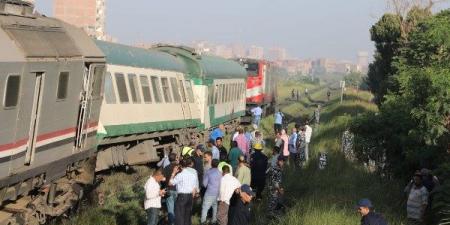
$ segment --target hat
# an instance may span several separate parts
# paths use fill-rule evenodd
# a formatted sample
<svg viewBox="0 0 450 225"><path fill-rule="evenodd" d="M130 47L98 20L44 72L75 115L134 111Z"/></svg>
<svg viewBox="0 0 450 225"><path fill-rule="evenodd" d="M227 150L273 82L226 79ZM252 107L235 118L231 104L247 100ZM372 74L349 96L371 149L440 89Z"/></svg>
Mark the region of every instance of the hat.
<svg viewBox="0 0 450 225"><path fill-rule="evenodd" d="M373 206L370 200L366 198L364 199L359 200L358 204L357 205L358 209L360 207L363 207L372 208Z"/></svg>
<svg viewBox="0 0 450 225"><path fill-rule="evenodd" d="M244 192L249 195L253 197L255 196L255 191L254 193L252 189L249 185L245 184L243 185L242 185L240 189L241 189L242 192Z"/></svg>
<svg viewBox="0 0 450 225"><path fill-rule="evenodd" d="M190 147L184 147L182 150L182 156L187 156L185 155L192 156L193 149Z"/></svg>
<svg viewBox="0 0 450 225"><path fill-rule="evenodd" d="M259 142L253 144L253 148L256 150L262 150L263 148L262 144Z"/></svg>

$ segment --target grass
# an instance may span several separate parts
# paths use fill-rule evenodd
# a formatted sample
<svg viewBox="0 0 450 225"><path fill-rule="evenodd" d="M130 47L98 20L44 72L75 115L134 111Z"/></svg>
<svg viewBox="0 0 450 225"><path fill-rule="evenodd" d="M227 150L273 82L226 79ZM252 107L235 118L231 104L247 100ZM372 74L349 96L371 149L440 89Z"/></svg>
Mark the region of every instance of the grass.
<svg viewBox="0 0 450 225"><path fill-rule="evenodd" d="M350 89L343 103L339 104L339 91L332 91L332 98L330 102L326 102L321 112L321 123L319 127L314 129L311 145L312 158L307 166L301 170L287 169L284 179L288 209L286 214L270 222L265 217L257 217L253 224L320 225L345 225L360 224L360 218L354 207L359 198L369 198L373 201L376 210L384 215L388 220L390 224L398 225L405 224L405 211L403 189L403 185L395 181L382 179L357 163L347 161L340 152L340 142L342 133L353 118L366 111L377 111L376 106L369 102L371 95L367 92L359 92ZM311 100L304 99L300 102L285 102L281 110L294 117L290 127L296 122L300 122L307 115L311 115L315 106L310 100L325 102L327 88L324 87L311 95ZM318 151L328 152L328 167L324 170L318 170ZM260 206L255 209L257 215L264 215L265 206ZM266 118L263 124L272 122L270 118ZM282 100L286 96L281 95Z"/></svg>
<svg viewBox="0 0 450 225"><path fill-rule="evenodd" d="M314 129L311 145L312 157L309 164L303 169L295 170L288 168L285 173L284 183L288 208L285 214L274 220L269 220L266 216L266 199L253 206L253 219L252 224L301 225L354 225L359 224L360 219L354 208L357 200L366 197L372 200L377 211L386 216L390 224L396 225L405 224L403 185L395 181L385 180L370 172L361 165L345 160L339 151L341 135L352 119L362 113L368 111L377 111L376 106L370 103L371 95L367 92L349 90L343 103L339 104L340 100L339 91L332 90L332 98L330 102L325 102L327 86L304 85L292 83L282 84L283 89L279 90L280 107L290 121L289 127L293 126L295 122L302 122L311 115L318 101L324 104L321 115L321 123L318 129ZM101 206L88 207L71 219L61 222L66 225L86 225L90 224L109 225L145 225L145 213L142 208L144 182L151 173L151 169L147 167L137 167L135 173L130 174L114 170L110 176L106 176L104 181L99 188L105 195L105 204ZM268 142L265 151L270 157L271 144L274 137L273 128L273 116L268 116L262 120L260 128ZM318 170L317 161L317 154L320 150L328 152L328 167L324 170ZM299 102L288 100L291 89L298 89L302 95ZM303 92L306 87L310 90L310 99L304 97ZM198 214L193 217L194 224L198 224Z"/></svg>

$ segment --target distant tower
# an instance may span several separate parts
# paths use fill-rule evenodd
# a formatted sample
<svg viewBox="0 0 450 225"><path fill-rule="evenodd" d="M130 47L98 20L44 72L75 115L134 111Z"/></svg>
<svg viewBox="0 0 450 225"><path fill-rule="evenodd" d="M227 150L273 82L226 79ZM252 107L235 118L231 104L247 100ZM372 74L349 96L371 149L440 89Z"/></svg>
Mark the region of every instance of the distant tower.
<svg viewBox="0 0 450 225"><path fill-rule="evenodd" d="M369 64L369 57L368 52L363 51L359 51L357 56L358 58L358 63L357 61L358 66L360 66L362 68L367 68Z"/></svg>
<svg viewBox="0 0 450 225"><path fill-rule="evenodd" d="M105 32L105 0L54 0L54 15L55 17L73 25L83 28L90 36L103 40L106 37Z"/></svg>

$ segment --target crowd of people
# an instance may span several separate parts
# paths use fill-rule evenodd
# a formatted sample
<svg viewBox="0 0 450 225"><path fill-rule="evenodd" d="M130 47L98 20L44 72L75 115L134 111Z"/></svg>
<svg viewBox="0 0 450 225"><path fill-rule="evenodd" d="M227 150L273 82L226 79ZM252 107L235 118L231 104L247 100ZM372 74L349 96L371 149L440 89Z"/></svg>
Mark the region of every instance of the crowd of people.
<svg viewBox="0 0 450 225"><path fill-rule="evenodd" d="M197 145L193 143L182 148L180 154L173 152L166 152L165 157L158 163L159 167L148 180L145 185L146 198L144 204L148 218L148 225L156 225L162 219L171 225L192 225L193 214L198 214L200 224L236 225L245 225L250 223L252 202L260 202L263 198L267 198L267 216L274 217L284 209L283 171L287 163L295 169L303 167L310 159L309 147L313 130L308 120L294 126L289 136L283 124L284 116L282 112L278 111L274 114L274 131L276 135L270 158L262 151L266 145L262 132L257 129L260 121L261 111L257 108L253 122L253 129L239 126L231 136L230 147L229 151L223 144L225 133L225 126L221 125L210 133L209 140L206 145ZM417 172L414 177L405 189L407 196L407 212L408 224L422 224L426 210L430 208L429 195L439 183L436 177L432 176L429 170L424 169ZM386 220L381 215L374 212L372 202L368 199L361 199L357 205L357 209L361 216L361 225L387 225ZM352 139L348 129L343 138L343 152L348 152L352 144ZM160 216L161 208L165 208L168 216Z"/></svg>
<svg viewBox="0 0 450 225"><path fill-rule="evenodd" d="M156 225L162 219L166 220L168 224L183 225L190 225L194 214L199 213L201 224L236 225L250 224L251 201L259 202L264 198L263 193L267 186L267 215L274 216L284 207L283 169L289 160L297 167L301 167L308 159L308 145L311 138L312 129L306 122L305 126L296 125L289 137L282 125L283 116L280 111L276 116L274 128L277 135L270 159L263 151L266 144L261 131L257 129L258 118L254 119L255 125L251 131L246 127L238 127L231 137L230 150L223 146L225 127L221 125L210 133L207 145L192 145L183 147L180 154L173 152L166 152L165 157L158 163L159 167L148 180L145 185L146 197L144 205L148 216L148 225ZM167 217L161 217L160 212L163 207L167 212Z"/></svg>

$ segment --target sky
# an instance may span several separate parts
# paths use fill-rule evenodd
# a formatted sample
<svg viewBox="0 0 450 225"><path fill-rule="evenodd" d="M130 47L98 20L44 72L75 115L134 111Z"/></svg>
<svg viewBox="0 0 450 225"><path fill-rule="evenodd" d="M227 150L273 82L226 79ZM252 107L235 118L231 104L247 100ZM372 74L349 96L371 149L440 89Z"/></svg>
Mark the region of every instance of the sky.
<svg viewBox="0 0 450 225"><path fill-rule="evenodd" d="M267 48L276 47L286 48L289 56L299 58L313 58L326 57L339 59L356 60L357 51L366 51L372 54L374 48L370 38L369 29L387 10L386 0L166 0L162 1L152 0L106 0L107 10L106 30L108 34L116 38L122 43L128 44L145 43L183 43L188 44L194 41L205 41L218 44L240 44L246 46L255 45ZM38 11L49 16L52 16L52 0L36 0L36 7Z"/></svg>

